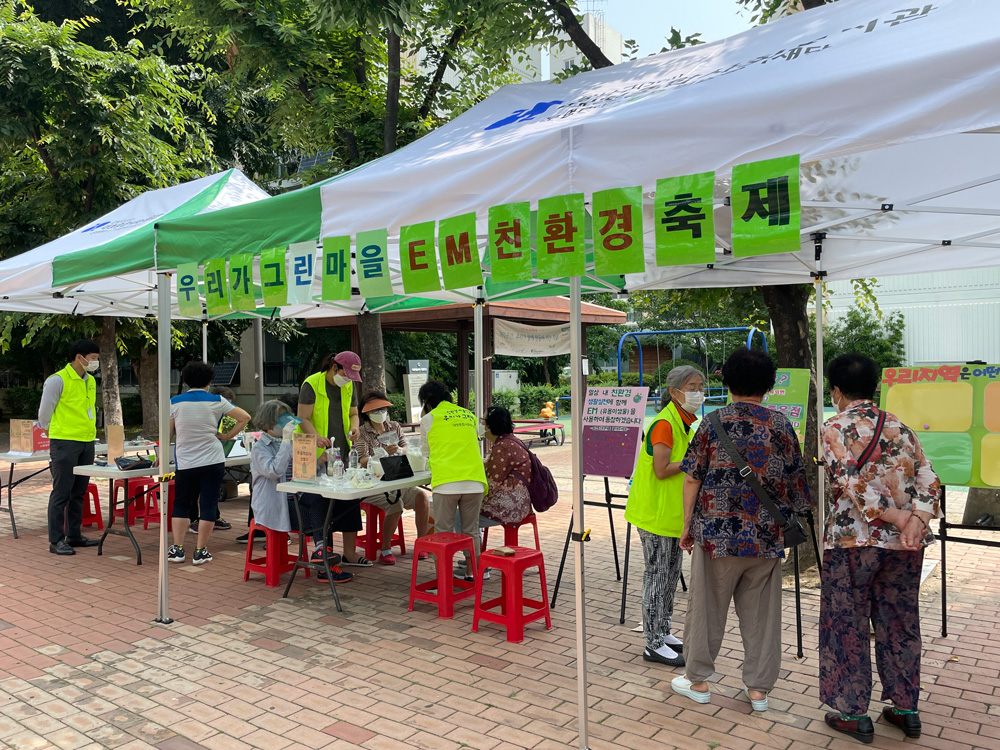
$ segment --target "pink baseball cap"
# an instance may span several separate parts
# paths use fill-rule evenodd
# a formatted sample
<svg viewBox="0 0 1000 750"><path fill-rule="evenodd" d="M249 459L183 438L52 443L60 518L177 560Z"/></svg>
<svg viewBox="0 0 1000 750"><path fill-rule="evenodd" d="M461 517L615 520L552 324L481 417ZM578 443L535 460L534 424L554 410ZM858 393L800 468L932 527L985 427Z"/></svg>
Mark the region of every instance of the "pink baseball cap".
<svg viewBox="0 0 1000 750"><path fill-rule="evenodd" d="M344 368L345 374L350 380L357 382L361 382L361 362L360 358L356 353L349 351L344 351L335 356L334 361Z"/></svg>

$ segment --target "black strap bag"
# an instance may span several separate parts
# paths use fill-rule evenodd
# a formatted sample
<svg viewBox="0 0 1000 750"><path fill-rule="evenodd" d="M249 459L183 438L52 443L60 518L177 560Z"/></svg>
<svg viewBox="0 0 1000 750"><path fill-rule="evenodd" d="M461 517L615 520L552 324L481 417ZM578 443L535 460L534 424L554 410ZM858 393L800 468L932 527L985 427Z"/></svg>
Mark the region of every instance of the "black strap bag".
<svg viewBox="0 0 1000 750"><path fill-rule="evenodd" d="M797 517L793 514L791 518L786 517L779 509L771 497L760 484L753 470L746 462L725 430L718 412L712 412L708 417L718 436L721 446L736 466L740 474L754 492L761 503L773 519L777 522L783 533L785 547L794 547L807 541L808 537Z"/></svg>

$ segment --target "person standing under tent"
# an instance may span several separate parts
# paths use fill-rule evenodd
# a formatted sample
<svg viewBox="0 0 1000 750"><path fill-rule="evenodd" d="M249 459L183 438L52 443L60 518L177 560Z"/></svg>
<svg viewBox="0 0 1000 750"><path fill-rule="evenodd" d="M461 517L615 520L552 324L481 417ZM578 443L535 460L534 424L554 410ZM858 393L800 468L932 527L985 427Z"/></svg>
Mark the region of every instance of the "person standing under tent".
<svg viewBox="0 0 1000 750"><path fill-rule="evenodd" d="M297 415L302 421L298 427L299 432L316 435L318 456L321 461L326 459L326 449L330 448L344 459L345 466L353 443L359 436L358 397L353 385L361 381L361 360L355 352L345 351L340 353L330 353L322 360L318 371L306 378L298 394ZM356 550L357 533L363 528L360 505L354 501L344 502L334 500L332 531L340 531L343 535L342 566L370 567L373 563ZM311 493L303 493L299 502L312 503L325 503L329 501ZM326 553L332 552L328 545Z"/></svg>
<svg viewBox="0 0 1000 750"><path fill-rule="evenodd" d="M684 476L681 472L681 465L689 445L691 427L704 400L705 379L701 371L689 364L672 368L666 379L666 404L649 427L632 476L624 518L639 530L645 565L642 594L643 629L646 643L642 659L676 667L683 666L682 641L671 633L674 597L681 571L681 552L679 544L684 518L682 495Z"/></svg>
<svg viewBox="0 0 1000 750"><path fill-rule="evenodd" d="M744 649L742 673L745 693L755 711L768 710L768 694L778 678L781 662L781 561L784 556L783 523L770 514L727 451L711 419L704 419L692 439L681 468L685 476L683 488L684 525L680 547L693 554L684 639L685 675L672 679L672 690L701 704L710 702L708 680L715 671L715 662L723 642L729 605L734 602ZM763 397L774 387L776 368L769 356L760 350L738 349L723 366L723 384L728 387L733 403L716 411L722 429L781 514L788 518L811 509L803 457L797 437L787 417L763 406Z"/></svg>
<svg viewBox="0 0 1000 750"><path fill-rule="evenodd" d="M235 402L235 395L233 391L226 386L213 385L208 389L210 394L218 395L231 402ZM199 512L199 503L192 503L190 513L190 530L194 533L198 534ZM229 530L233 525L221 518L221 510L218 510L216 515L214 530ZM220 491L220 502L223 499Z"/></svg>
<svg viewBox="0 0 1000 750"><path fill-rule="evenodd" d="M38 421L41 428L47 430L50 442L50 468L53 480L48 507L49 552L59 555L74 555L76 547L97 546L99 541L83 537L81 528L85 494L89 484L89 477L73 474L74 467L93 464L96 433L96 382L92 374L99 369L99 346L90 340L77 340L70 349L69 364L45 380L38 412Z"/></svg>
<svg viewBox="0 0 1000 750"><path fill-rule="evenodd" d="M881 375L875 361L861 354L846 354L837 357L826 367L833 403L840 413L823 423L823 456L833 492L824 541L819 639L821 701L836 710L825 717L828 725L867 744L874 740L874 725L868 713L872 687L870 624L874 629L876 663L883 689L881 699L893 703L882 710L883 720L901 729L908 738L920 737L922 728L917 708L920 689L921 636L919 618L919 589L925 547L934 541L928 522L941 517L940 484L915 433L894 415L879 409L873 399Z"/></svg>
<svg viewBox="0 0 1000 750"><path fill-rule="evenodd" d="M175 458L176 469L172 532L174 541L167 553L168 562L181 563L185 562L184 538L187 531L191 504L199 502L201 520L198 525L196 547L191 560L195 566L213 561L207 545L214 527L225 470L225 455L222 443L239 434L250 420L249 413L217 394L209 393L208 388L214 376L214 367L198 360L187 363L180 377L189 390L172 398L170 404L170 432L176 435ZM236 424L226 433L218 432L223 416L231 416Z"/></svg>
<svg viewBox="0 0 1000 750"><path fill-rule="evenodd" d="M479 519L483 498L488 488L484 464L480 454L478 427L475 415L468 410L453 404L447 387L439 380L429 380L419 388L418 398L423 408L420 423L425 447L424 452L431 475L433 514L437 531L446 531L459 511L462 533L473 537L475 560L466 553L464 579L471 580L480 552Z"/></svg>

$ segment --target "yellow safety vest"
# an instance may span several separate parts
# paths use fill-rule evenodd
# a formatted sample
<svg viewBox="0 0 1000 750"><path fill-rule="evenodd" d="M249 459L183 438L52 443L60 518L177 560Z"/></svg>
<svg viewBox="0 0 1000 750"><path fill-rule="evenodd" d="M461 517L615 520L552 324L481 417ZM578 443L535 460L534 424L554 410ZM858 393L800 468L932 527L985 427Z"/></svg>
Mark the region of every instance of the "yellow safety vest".
<svg viewBox="0 0 1000 750"><path fill-rule="evenodd" d="M94 378L85 373L81 378L69 363L65 368L57 373L63 382L63 390L54 410L48 432L50 439L70 440L84 442L92 442L96 437L96 382Z"/></svg>
<svg viewBox="0 0 1000 750"><path fill-rule="evenodd" d="M328 430L329 400L327 393L326 371L321 371L306 378L305 382L311 386L315 394L315 402L312 416L310 420L317 433L324 437L330 437ZM347 443L347 451L351 449L351 442L348 436L351 428L350 414L353 392L353 381L349 381L346 385L340 387L341 393L341 407L345 439ZM325 449L317 446L317 456L321 456ZM301 425L297 428L297 432L303 432Z"/></svg>
<svg viewBox="0 0 1000 750"><path fill-rule="evenodd" d="M673 444L670 456L670 463L681 461L686 453L691 438L675 404L673 401L656 416L647 433L633 475L625 512L625 519L635 526L655 535L680 538L683 528L683 511L682 490L685 474L680 473L664 480L656 478L653 463L653 445L651 441L651 433L658 422L665 419L670 423L673 435Z"/></svg>
<svg viewBox="0 0 1000 750"><path fill-rule="evenodd" d="M459 481L474 481L482 483L484 494L488 488L484 465L479 448L476 416L472 412L448 402L442 402L431 412L433 421L426 437L429 450L428 464L431 472L431 489L443 484Z"/></svg>

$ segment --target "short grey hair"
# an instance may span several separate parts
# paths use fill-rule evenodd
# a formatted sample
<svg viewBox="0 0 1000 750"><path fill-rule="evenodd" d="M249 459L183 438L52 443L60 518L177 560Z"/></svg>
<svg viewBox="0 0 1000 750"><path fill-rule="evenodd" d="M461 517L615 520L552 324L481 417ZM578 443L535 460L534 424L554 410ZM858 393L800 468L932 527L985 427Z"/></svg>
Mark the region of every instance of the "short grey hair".
<svg viewBox="0 0 1000 750"><path fill-rule="evenodd" d="M700 377L704 384L705 376L698 368L688 365L680 365L669 371L666 380L666 387L679 390L686 381L695 376Z"/></svg>
<svg viewBox="0 0 1000 750"><path fill-rule="evenodd" d="M290 407L285 403L279 400L274 399L263 402L258 408L254 420L254 424L259 428L266 431L272 429L277 423L281 415L286 412L291 412Z"/></svg>

